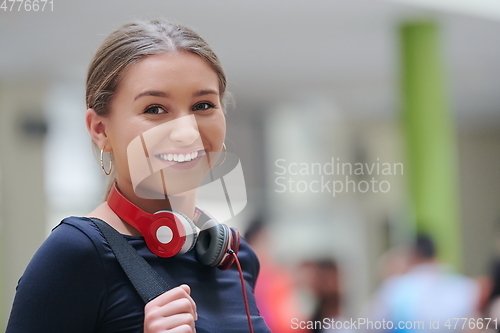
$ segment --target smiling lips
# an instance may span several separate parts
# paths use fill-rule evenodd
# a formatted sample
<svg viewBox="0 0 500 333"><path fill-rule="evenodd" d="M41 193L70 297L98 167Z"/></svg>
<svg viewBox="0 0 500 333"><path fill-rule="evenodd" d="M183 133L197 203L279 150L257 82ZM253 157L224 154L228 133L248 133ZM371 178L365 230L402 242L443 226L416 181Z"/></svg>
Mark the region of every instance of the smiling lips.
<svg viewBox="0 0 500 333"><path fill-rule="evenodd" d="M181 163L188 162L197 158L197 157L205 155L205 150L201 149L202 150L197 150L190 153L183 154L179 153L156 154L155 157L165 161Z"/></svg>

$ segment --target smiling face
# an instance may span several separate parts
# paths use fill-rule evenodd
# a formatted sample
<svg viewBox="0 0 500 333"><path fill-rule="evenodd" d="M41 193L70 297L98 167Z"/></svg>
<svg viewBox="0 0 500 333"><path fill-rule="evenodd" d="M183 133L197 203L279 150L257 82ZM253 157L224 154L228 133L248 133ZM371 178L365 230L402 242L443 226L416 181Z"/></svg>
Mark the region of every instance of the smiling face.
<svg viewBox="0 0 500 333"><path fill-rule="evenodd" d="M138 197L153 199L165 198L165 194L174 195L197 187L210 168L216 161L224 143L226 123L222 108L218 75L203 58L188 52L170 52L145 57L129 67L121 79L117 90L110 103L110 114L102 120L105 126L106 138L105 151L112 151L116 173L116 178L120 188L131 186Z"/></svg>

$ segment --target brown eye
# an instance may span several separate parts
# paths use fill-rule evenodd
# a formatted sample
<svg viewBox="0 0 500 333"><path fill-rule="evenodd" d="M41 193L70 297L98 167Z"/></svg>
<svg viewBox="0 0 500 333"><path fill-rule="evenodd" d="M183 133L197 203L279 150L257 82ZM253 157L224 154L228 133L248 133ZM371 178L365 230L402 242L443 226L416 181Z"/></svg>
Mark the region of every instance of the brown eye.
<svg viewBox="0 0 500 333"><path fill-rule="evenodd" d="M144 113L155 114L161 114L166 112L162 107L158 106L149 106L144 112Z"/></svg>

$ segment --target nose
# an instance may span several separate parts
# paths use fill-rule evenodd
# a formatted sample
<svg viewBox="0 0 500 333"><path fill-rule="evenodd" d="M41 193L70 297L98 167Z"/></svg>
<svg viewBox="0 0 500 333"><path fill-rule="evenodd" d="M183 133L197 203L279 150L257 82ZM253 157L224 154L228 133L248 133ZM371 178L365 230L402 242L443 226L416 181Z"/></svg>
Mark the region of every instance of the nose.
<svg viewBox="0 0 500 333"><path fill-rule="evenodd" d="M194 115L188 115L172 120L172 127L171 131L169 135L169 139L173 142L183 145L189 145L195 142L200 136L200 135Z"/></svg>

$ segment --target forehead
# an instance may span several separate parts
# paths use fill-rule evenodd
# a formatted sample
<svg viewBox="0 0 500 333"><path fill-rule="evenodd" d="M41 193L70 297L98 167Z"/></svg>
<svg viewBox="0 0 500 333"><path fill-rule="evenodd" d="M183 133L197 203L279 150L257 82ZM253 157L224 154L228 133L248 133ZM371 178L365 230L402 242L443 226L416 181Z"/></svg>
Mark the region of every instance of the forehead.
<svg viewBox="0 0 500 333"><path fill-rule="evenodd" d="M201 57L195 54L188 52L168 52L159 54L147 56L141 59L127 68L119 83L118 93L124 90L128 92L139 91L146 89L176 90L189 88L198 89L211 89L219 91L219 82L217 74L207 62Z"/></svg>

